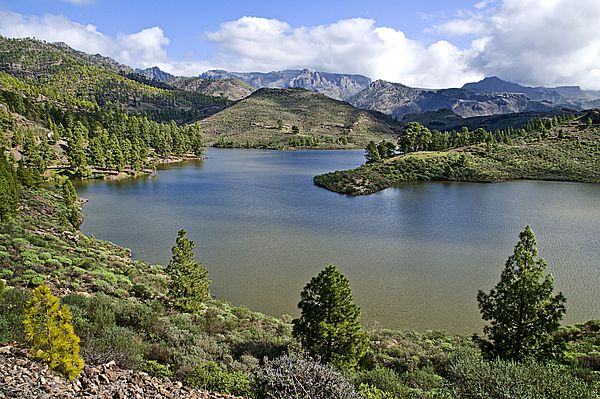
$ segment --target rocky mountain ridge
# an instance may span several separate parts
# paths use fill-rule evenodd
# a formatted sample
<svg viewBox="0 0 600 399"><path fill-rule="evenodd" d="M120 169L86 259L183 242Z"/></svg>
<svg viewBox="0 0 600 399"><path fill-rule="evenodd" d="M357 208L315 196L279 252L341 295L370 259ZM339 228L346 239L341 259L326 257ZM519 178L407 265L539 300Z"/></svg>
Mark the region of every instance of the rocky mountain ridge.
<svg viewBox="0 0 600 399"><path fill-rule="evenodd" d="M200 75L200 78L221 80L224 79L239 79L247 83L256 89L263 88L301 88L321 93L338 100L344 100L361 91L368 87L371 81L369 78L361 75L330 73L317 71L307 69L295 70L274 71L266 73L260 72L232 72L221 70L210 70Z"/></svg>
<svg viewBox="0 0 600 399"><path fill-rule="evenodd" d="M401 84L379 80L370 84L369 88L348 99L349 103L359 108L375 110L401 120L404 115L432 111L437 111L441 109L449 109L462 117L469 117L532 111L548 111L552 109L551 105L530 101L526 94L522 93L492 92L464 89L441 89L437 90L412 88Z"/></svg>
<svg viewBox="0 0 600 399"><path fill-rule="evenodd" d="M594 108L600 106L600 91L583 90L578 86L569 86L547 87L540 86L534 87L523 86L519 84L503 80L496 76L491 77L487 77L478 82L468 83L462 86L463 89L492 93L522 93L527 95L530 100L535 101L540 101L558 105L570 106L581 109Z"/></svg>
<svg viewBox="0 0 600 399"><path fill-rule="evenodd" d="M154 66L149 68L143 69L136 69L136 72L147 78L147 79L160 81L165 82L175 78L175 76L167 72L163 71L158 67Z"/></svg>

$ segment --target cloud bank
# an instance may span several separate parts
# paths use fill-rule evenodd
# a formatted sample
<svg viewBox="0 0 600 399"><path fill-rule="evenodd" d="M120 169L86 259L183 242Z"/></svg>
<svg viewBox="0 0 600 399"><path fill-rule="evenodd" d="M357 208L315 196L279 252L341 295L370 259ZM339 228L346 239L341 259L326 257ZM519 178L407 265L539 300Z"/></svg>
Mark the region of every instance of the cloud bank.
<svg viewBox="0 0 600 399"><path fill-rule="evenodd" d="M362 74L375 79L385 79L413 86L438 88L456 86L488 76L497 75L505 79L528 85L566 85L578 84L589 89L600 89L600 6L597 0L578 0L575 4L570 0L486 0L478 3L471 9L457 11L455 18L448 19L426 29L426 33L437 38L426 43L408 37L399 29L380 26L374 20L359 18L341 20L331 24L314 26L291 26L284 21L255 17L246 17L222 23L217 31L205 33L205 39L218 50L218 56L211 60L181 61L170 58L167 51L170 40L159 26L111 37L102 33L96 26L80 24L62 16L51 15L26 17L12 12L0 12L0 34L11 37L32 36L49 41L62 41L79 50L111 56L124 63L138 67L157 66L174 74L195 75L208 69L217 68L240 71L267 71L306 67L324 71Z"/></svg>

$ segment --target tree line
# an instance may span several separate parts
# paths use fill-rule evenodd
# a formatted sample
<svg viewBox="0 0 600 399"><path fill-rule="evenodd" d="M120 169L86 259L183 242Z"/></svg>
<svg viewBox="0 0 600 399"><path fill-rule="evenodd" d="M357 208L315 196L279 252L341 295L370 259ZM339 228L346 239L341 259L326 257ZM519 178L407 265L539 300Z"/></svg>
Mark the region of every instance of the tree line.
<svg viewBox="0 0 600 399"><path fill-rule="evenodd" d="M111 111L99 111L92 113L79 113L43 107L45 111L34 119L48 129L49 133L43 132L36 134L32 128L17 126L9 114L0 106L1 139L3 148L8 149L17 147L21 148L23 166L42 172L56 156L50 146L62 144L65 150L70 170L75 177L86 177L90 166L120 170L127 168L138 171L148 166L150 157L182 156L189 153L199 156L203 153L204 147L202 130L198 124L179 125L173 121L166 123L160 123L152 120L145 116L129 115L123 112ZM14 107L7 103L9 110L16 112ZM13 131L11 137L6 133L9 129Z"/></svg>
<svg viewBox="0 0 600 399"><path fill-rule="evenodd" d="M465 127L458 130L446 131L432 130L417 122L409 122L403 129L401 135L396 144L385 140L378 143L371 141L366 148L365 157L368 163L381 161L396 155L396 150L405 153L421 151L441 151L454 148L480 144L492 145L497 143L512 144L516 140L523 139L535 133L537 139L546 139L550 130L573 119L573 115L556 115L550 118L537 118L529 121L520 128L509 127L503 130L488 131L482 127L472 131Z"/></svg>

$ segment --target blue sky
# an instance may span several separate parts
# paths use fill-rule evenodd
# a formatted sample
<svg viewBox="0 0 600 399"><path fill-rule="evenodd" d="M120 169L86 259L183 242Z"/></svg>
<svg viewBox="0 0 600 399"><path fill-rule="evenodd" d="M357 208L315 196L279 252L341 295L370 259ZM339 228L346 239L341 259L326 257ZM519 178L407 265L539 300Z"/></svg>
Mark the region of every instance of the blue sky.
<svg viewBox="0 0 600 399"><path fill-rule="evenodd" d="M331 0L292 2L267 0L257 1L183 1L83 0L0 0L0 34L11 37L33 36L48 41L63 41L79 50L107 55L134 67L158 66L172 73L183 75L195 75L212 68L246 71L254 70L263 71L305 67L333 72L360 73L375 79L379 78L422 87L448 87L494 75L523 84L536 85L578 84L588 88L600 89L600 4L597 0L464 0L380 1Z"/></svg>
<svg viewBox="0 0 600 399"><path fill-rule="evenodd" d="M219 26L222 22L236 20L244 16L256 16L284 21L293 26L309 26L330 24L340 20L359 17L373 19L381 26L388 26L401 30L411 37L427 42L434 39L433 35L425 32L425 29L435 23L453 16L460 10L473 7L478 1L468 0L443 1L437 0L412 1L352 0L307 0L295 2L271 0L173 1L96 0L82 3L57 0L0 0L0 7L26 15L60 14L80 23L97 25L103 33L115 36L120 33L130 33L154 26L160 26L171 41L168 48L169 54L178 58L185 58L192 51L203 56L209 56L217 50L205 40L204 33L218 30Z"/></svg>

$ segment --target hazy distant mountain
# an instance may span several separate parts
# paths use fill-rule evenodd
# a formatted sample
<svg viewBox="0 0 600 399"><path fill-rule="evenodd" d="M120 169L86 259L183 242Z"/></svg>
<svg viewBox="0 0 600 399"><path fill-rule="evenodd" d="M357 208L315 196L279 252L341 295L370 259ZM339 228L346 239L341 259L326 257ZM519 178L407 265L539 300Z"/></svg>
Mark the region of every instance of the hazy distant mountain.
<svg viewBox="0 0 600 399"><path fill-rule="evenodd" d="M408 114L449 109L462 117L471 117L529 111L547 111L553 107L542 103L530 101L525 93L489 92L464 89L443 89L437 90L413 88L400 84L379 80L370 84L368 88L348 99L351 104L359 108L375 110L385 113L399 119Z"/></svg>
<svg viewBox="0 0 600 399"><path fill-rule="evenodd" d="M256 89L263 88L302 88L324 94L331 98L344 100L368 87L371 81L368 77L360 75L340 74L315 71L307 69L301 70L288 70L264 73L258 72L230 72L222 70L210 70L200 75L201 78L208 79L240 79L249 84Z"/></svg>
<svg viewBox="0 0 600 399"><path fill-rule="evenodd" d="M541 87L529 87L506 81L495 76L485 78L478 82L468 83L463 86L463 89L474 90L493 93L497 92L516 93L525 93L532 101L543 101L558 105L570 106L581 109L597 107L600 105L600 92L596 91L586 91L577 86Z"/></svg>

